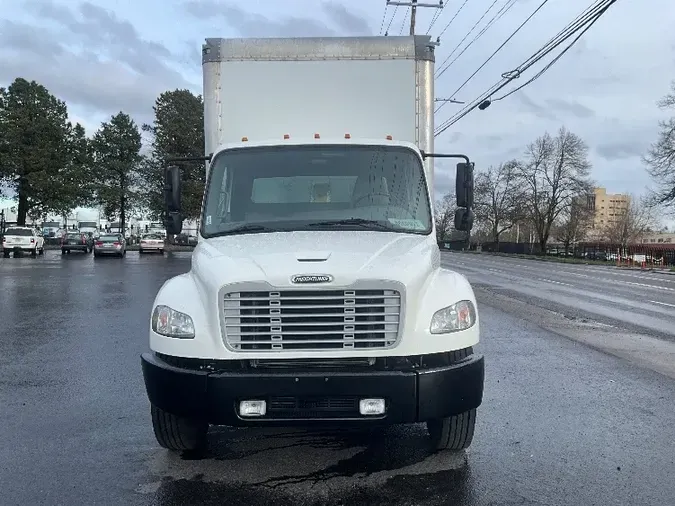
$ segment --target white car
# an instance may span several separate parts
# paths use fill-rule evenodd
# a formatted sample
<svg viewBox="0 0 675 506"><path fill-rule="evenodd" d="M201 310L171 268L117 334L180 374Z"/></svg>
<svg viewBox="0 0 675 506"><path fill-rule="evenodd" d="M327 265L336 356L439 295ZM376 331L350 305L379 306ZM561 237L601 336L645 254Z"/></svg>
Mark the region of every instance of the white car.
<svg viewBox="0 0 675 506"><path fill-rule="evenodd" d="M39 231L31 227L12 226L6 230L2 240L2 245L3 255L5 258L9 257L11 252L27 252L34 256L40 255L44 254L44 238Z"/></svg>
<svg viewBox="0 0 675 506"><path fill-rule="evenodd" d="M164 238L160 234L154 233L147 233L149 234L144 234L141 238L139 246L139 253L142 254L146 252L155 251L163 254L165 245Z"/></svg>

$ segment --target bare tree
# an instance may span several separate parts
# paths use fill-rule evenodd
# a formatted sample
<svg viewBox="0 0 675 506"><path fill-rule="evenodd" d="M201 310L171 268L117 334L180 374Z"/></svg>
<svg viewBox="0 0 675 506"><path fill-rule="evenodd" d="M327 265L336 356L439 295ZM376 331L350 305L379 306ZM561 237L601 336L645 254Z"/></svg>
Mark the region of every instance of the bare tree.
<svg viewBox="0 0 675 506"><path fill-rule="evenodd" d="M521 176L527 191L524 196L523 201L536 232L541 252L545 252L552 226L565 210L569 209L576 196L590 192L591 184L588 178L591 166L588 157L588 147L581 138L562 127L555 138L546 133L537 139L527 147L524 163L519 166Z"/></svg>
<svg viewBox="0 0 675 506"><path fill-rule="evenodd" d="M647 171L656 185L656 189L651 192L649 202L650 206L665 205L675 207L675 116L666 120L659 122L660 131L657 140L651 146L643 160L647 167ZM671 91L656 103L660 109L675 109L675 80L671 84Z"/></svg>
<svg viewBox="0 0 675 506"><path fill-rule="evenodd" d="M518 161L512 160L495 167L491 166L484 172L480 172L475 179L475 211L477 220L489 229L490 237L498 249L501 234L513 227L524 215L524 210L521 187L519 177L520 173Z"/></svg>
<svg viewBox="0 0 675 506"><path fill-rule="evenodd" d="M593 212L586 203L586 195L580 195L575 198L567 209L560 214L560 219L559 223L555 229L555 239L564 244L565 253L569 252L570 246L582 241L586 238L588 231L592 225L594 216Z"/></svg>
<svg viewBox="0 0 675 506"><path fill-rule="evenodd" d="M607 224L602 232L605 239L614 244L619 244L624 251L627 245L638 241L641 235L648 231L654 223L650 208L642 203L636 197L632 196L629 205L624 209L620 210L619 215L614 217L614 220Z"/></svg>
<svg viewBox="0 0 675 506"><path fill-rule="evenodd" d="M441 242L448 240L454 229L454 214L456 206L456 201L455 197L452 193L448 193L441 198L441 200L436 202L434 216L436 228L437 241Z"/></svg>

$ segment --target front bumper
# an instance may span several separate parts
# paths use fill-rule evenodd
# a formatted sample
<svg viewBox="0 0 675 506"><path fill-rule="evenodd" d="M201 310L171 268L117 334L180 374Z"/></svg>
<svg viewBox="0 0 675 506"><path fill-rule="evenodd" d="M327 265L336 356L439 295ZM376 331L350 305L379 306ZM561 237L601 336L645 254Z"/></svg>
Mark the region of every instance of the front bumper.
<svg viewBox="0 0 675 506"><path fill-rule="evenodd" d="M480 355L472 355L455 364L431 368L402 370L335 371L321 370L263 370L209 371L188 369L169 364L154 354L146 353L141 356L143 374L148 398L153 405L167 412L184 417L204 420L215 425L243 426L250 425L290 425L298 423L332 422L377 423L391 424L420 422L455 415L478 407L482 402L484 382L484 358ZM265 400L268 405L268 414L264 417L243 419L238 413L239 401L252 399ZM387 408L385 415L376 417L359 415L358 400L363 398L385 398Z"/></svg>

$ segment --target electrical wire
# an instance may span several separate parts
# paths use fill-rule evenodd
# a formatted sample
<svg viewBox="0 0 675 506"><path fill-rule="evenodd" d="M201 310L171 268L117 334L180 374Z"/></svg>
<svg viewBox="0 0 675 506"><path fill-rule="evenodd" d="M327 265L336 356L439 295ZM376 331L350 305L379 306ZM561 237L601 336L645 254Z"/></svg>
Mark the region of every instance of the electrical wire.
<svg viewBox="0 0 675 506"><path fill-rule="evenodd" d="M604 8L604 5L608 0L595 0L595 2L588 7L571 22L553 37L536 53L529 58L523 65L527 64L530 60L534 60L537 56L556 44L561 38L570 32L574 32L591 18Z"/></svg>
<svg viewBox="0 0 675 506"><path fill-rule="evenodd" d="M379 33L381 35L382 35L384 26L386 20L389 4L389 2L386 2L385 5L381 23L381 27Z"/></svg>
<svg viewBox="0 0 675 506"><path fill-rule="evenodd" d="M443 10L447 4L448 3L442 3L441 1L441 4L439 8L435 11L431 21L425 33L426 34L428 35L431 30L438 19L442 13Z"/></svg>
<svg viewBox="0 0 675 506"><path fill-rule="evenodd" d="M453 60L448 63L446 67L442 69L437 77L441 75L465 53L469 48L474 43L484 34L516 4L518 0L508 0L502 7L480 32L471 40ZM445 61L447 61L461 44L460 43Z"/></svg>
<svg viewBox="0 0 675 506"><path fill-rule="evenodd" d="M549 0L544 0L516 29L483 63L480 67L455 90L449 97L454 98L459 91L464 88L473 77L488 64L494 56L500 52L503 48L543 7L547 4ZM441 109L449 102L443 102L435 111L435 113Z"/></svg>
<svg viewBox="0 0 675 506"><path fill-rule="evenodd" d="M384 34L385 36L388 35L390 29L394 19L396 16L399 5L397 4L393 12L392 16L389 21L387 28Z"/></svg>
<svg viewBox="0 0 675 506"><path fill-rule="evenodd" d="M499 0L493 0L492 3L479 19L467 33L464 37L445 60L441 63L440 68L444 65L454 53L476 28L478 25L494 6ZM444 71L442 72L435 76L436 79L441 76Z"/></svg>
<svg viewBox="0 0 675 506"><path fill-rule="evenodd" d="M552 51L579 30L578 24L573 21L568 27L577 26L576 30L567 35L534 60L530 57L525 63L513 71L502 74L502 79L496 83L460 111L443 122L440 126L435 129L434 137L438 136L477 107L493 94L507 86L511 81L517 78L526 70ZM603 1L605 4L586 9L585 13L577 17L576 21L582 22L587 26L548 64L532 78L522 85L499 98L502 99L521 89L542 75L570 49L617 0L611 0L599 0L594 3L598 4ZM562 30L559 34L569 31L568 28ZM536 54L542 53L539 49Z"/></svg>
<svg viewBox="0 0 675 506"><path fill-rule="evenodd" d="M545 46L549 46L550 42L556 39L558 35L563 34L571 28L575 28L575 31L570 32L561 40L557 41L557 44L549 48L547 52L541 55L541 49L534 55L539 55L534 61L531 57L523 64L516 69L512 71L502 74L502 80L498 82L463 109L447 120L435 130L439 131L436 136L474 109L490 96L505 87L513 80L519 77L528 68L539 61L545 56L567 39L573 35L580 26L576 21L590 22L590 25L594 24L597 20L616 0L596 0L595 5L605 1L605 5L589 7L579 16L550 41ZM580 38L578 37L554 60L556 61ZM554 62L551 62L544 71L551 67ZM544 72L540 72L536 77L538 77ZM584 19L580 18L585 15Z"/></svg>
<svg viewBox="0 0 675 506"><path fill-rule="evenodd" d="M502 100L520 90L540 77L558 61L591 27L597 20L597 18L585 27L573 40L567 47L541 70L530 79L521 85L513 89L499 97L491 100L491 102ZM609 7L608 5L605 10Z"/></svg>
<svg viewBox="0 0 675 506"><path fill-rule="evenodd" d="M402 35L405 27L406 22L411 11L410 12L410 7L408 7L404 16L404 18L399 31L399 35Z"/></svg>
<svg viewBox="0 0 675 506"><path fill-rule="evenodd" d="M462 10L469 0L464 0L463 4L462 4L451 19L445 26L441 31L438 36L439 39L445 32L456 18Z"/></svg>

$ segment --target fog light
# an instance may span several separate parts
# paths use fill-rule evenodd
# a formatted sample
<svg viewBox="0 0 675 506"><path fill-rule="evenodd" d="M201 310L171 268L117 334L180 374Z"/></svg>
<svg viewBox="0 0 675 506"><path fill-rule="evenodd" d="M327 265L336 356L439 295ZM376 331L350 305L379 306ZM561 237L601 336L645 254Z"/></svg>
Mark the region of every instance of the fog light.
<svg viewBox="0 0 675 506"><path fill-rule="evenodd" d="M266 401L262 400L246 400L240 402L239 409L240 416L245 417L253 417L264 416L266 413Z"/></svg>
<svg viewBox="0 0 675 506"><path fill-rule="evenodd" d="M374 398L372 399L361 399L359 402L359 410L361 415L368 416L377 415L381 415L385 413L385 399Z"/></svg>

